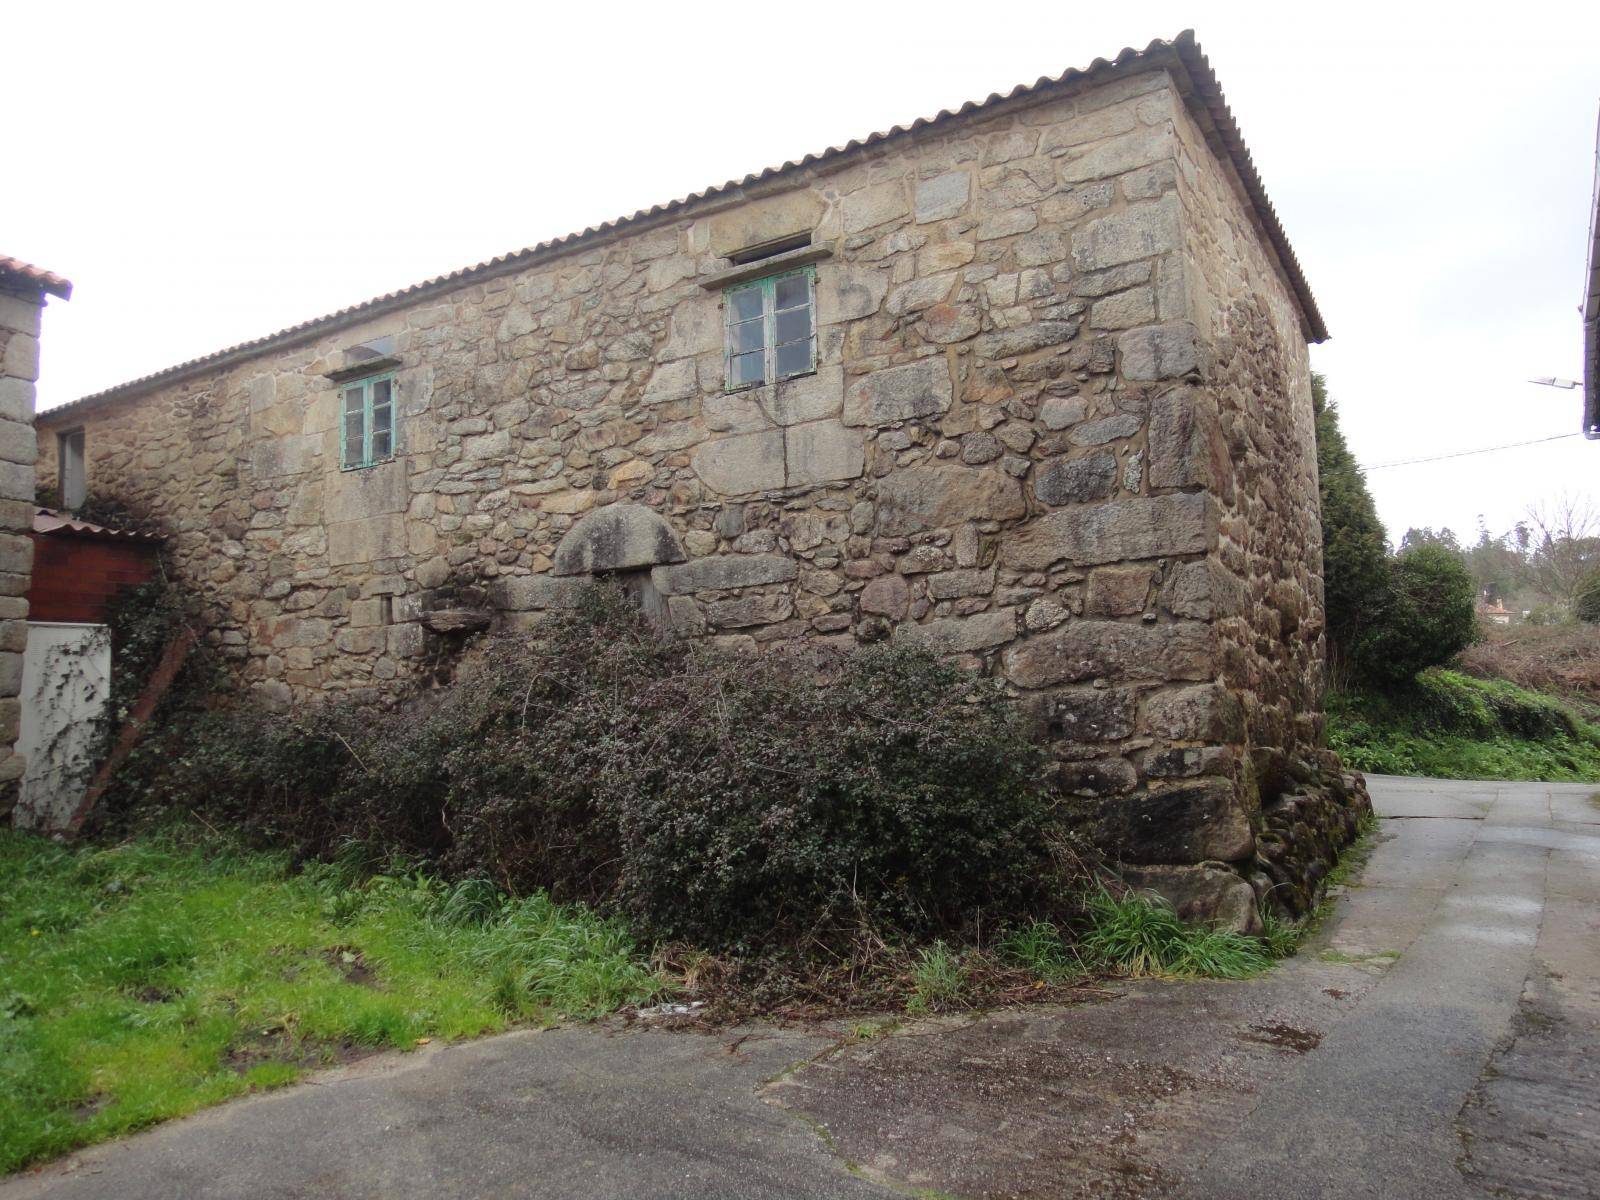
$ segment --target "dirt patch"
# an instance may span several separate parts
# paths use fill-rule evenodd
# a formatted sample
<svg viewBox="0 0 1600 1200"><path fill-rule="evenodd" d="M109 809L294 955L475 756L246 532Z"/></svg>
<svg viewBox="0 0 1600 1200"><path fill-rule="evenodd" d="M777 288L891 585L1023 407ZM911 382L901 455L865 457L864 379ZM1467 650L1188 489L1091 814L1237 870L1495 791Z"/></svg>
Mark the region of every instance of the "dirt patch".
<svg viewBox="0 0 1600 1200"><path fill-rule="evenodd" d="M869 1043L857 1043L769 1086L767 1099L804 1116L848 1163L880 1182L965 1196L1036 1200L1091 1197L1118 1200L1169 1195L1178 1179L1145 1156L1139 1136L1144 1117L1159 1103L1196 1104L1197 1076L1161 1060L1082 1046L1029 1014L998 1014L961 1028L939 1021Z"/></svg>
<svg viewBox="0 0 1600 1200"><path fill-rule="evenodd" d="M1302 1029L1282 1023L1251 1024L1249 1032L1238 1035L1244 1040L1289 1050L1295 1053L1304 1054L1316 1049L1321 1043L1323 1035L1317 1031Z"/></svg>
<svg viewBox="0 0 1600 1200"><path fill-rule="evenodd" d="M114 1097L104 1093L98 1093L73 1106L71 1110L72 1119L79 1123L86 1123L94 1118L100 1112L113 1103Z"/></svg>
<svg viewBox="0 0 1600 1200"><path fill-rule="evenodd" d="M225 1053L222 1065L236 1074L244 1075L254 1068L266 1064L282 1064L310 1070L347 1065L380 1053L382 1048L357 1044L349 1041L327 1042L296 1039L281 1027L261 1031L234 1043Z"/></svg>
<svg viewBox="0 0 1600 1200"><path fill-rule="evenodd" d="M325 948L321 953L322 958L342 974L346 982L354 985L376 989L381 987L377 973L368 963L359 949L352 946L336 946Z"/></svg>
<svg viewBox="0 0 1600 1200"><path fill-rule="evenodd" d="M181 996L181 991L155 986L146 986L135 992L134 997L142 1003L149 1004L159 1004L171 1002Z"/></svg>

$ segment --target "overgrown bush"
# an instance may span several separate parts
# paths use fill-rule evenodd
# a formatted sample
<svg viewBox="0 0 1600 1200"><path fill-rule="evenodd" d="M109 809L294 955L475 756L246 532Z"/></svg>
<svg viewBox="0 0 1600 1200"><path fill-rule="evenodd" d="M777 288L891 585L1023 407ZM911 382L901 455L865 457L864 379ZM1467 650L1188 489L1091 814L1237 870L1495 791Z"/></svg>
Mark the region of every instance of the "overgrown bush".
<svg viewBox="0 0 1600 1200"><path fill-rule="evenodd" d="M1461 555L1441 546L1423 545L1391 558L1388 565L1389 583L1383 594L1374 598L1375 612L1355 644L1355 658L1363 676L1387 684L1405 684L1426 668L1447 664L1472 642L1476 628L1473 585Z"/></svg>
<svg viewBox="0 0 1600 1200"><path fill-rule="evenodd" d="M324 856L349 843L430 859L456 877L483 876L517 895L539 889L625 914L648 936L746 952L847 939L865 928L890 936L932 937L974 917L1022 913L1047 889L1051 799L1038 785L1038 754L1000 692L928 652L874 647L837 658L809 650L736 658L660 638L619 591L596 587L577 611L552 619L535 638L503 637L484 644L455 688L391 714L326 707L292 716L242 709L178 714L126 774L124 804L144 813L162 805L213 811Z"/></svg>

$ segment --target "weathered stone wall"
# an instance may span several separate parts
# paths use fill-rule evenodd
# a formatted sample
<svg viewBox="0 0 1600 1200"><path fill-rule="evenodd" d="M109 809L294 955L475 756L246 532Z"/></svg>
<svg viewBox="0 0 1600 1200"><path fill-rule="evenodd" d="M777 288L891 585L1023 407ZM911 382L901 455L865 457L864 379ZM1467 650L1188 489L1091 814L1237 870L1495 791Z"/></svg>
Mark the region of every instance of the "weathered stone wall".
<svg viewBox="0 0 1600 1200"><path fill-rule="evenodd" d="M39 339L44 296L31 289L14 290L0 282L0 820L7 818L13 806L25 763L14 747L19 732L22 667L27 638L27 598L33 551L31 536L33 510L36 437L33 429L35 386L39 371Z"/></svg>
<svg viewBox="0 0 1600 1200"><path fill-rule="evenodd" d="M1155 403L1151 438L1187 444L1186 476L1168 481L1203 486L1219 506L1219 539L1213 563L1213 615L1219 647L1219 685L1209 697L1210 743L1193 753L1213 756L1235 781L1234 794L1257 834L1254 854L1236 865L1257 887L1298 912L1309 904L1314 888L1369 807L1361 781L1345 777L1336 758L1320 748L1325 654L1320 513L1309 361L1299 308L1232 169L1214 154L1191 114L1184 110L1176 120L1178 193L1184 209L1189 309L1201 342L1198 388Z"/></svg>
<svg viewBox="0 0 1600 1200"><path fill-rule="evenodd" d="M1099 804L1106 838L1136 863L1249 863L1256 849L1255 730L1274 748L1315 730L1314 670L1319 652L1315 488L1302 512L1311 449L1306 362L1298 317L1163 69L1071 93L1030 99L756 186L213 374L43 423L41 475L52 481L56 430L85 425L90 490L157 517L168 529L175 568L207 597L212 637L248 686L275 700L387 686L428 670L438 643L426 614L487 597L510 625L562 604L592 571L649 572L651 600L677 630L746 649L793 638L923 642L1012 684L1056 752L1062 786ZM701 287L741 250L798 232L833 250L817 267L818 372L745 393L724 392L720 292ZM336 373L350 347L384 338L396 359L401 414L396 461L361 471L339 471Z"/></svg>

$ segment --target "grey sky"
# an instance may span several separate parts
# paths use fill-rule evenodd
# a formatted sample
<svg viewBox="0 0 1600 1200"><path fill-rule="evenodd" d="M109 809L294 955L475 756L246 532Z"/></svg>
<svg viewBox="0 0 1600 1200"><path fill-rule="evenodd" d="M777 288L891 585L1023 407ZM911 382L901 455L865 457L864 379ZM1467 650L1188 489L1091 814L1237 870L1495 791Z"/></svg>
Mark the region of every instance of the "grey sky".
<svg viewBox="0 0 1600 1200"><path fill-rule="evenodd" d="M7 93L33 101L34 120L8 133L6 186L0 194L0 250L70 276L77 291L47 314L39 405L44 408L423 279L1093 59L1193 25L1211 59L1335 338L1315 351L1362 462L1381 463L1576 431L1580 399L1522 381L1581 373L1578 317L1600 88L1600 5L1174 4L863 3L522 6L456 4L10 5L5 22ZM1558 492L1591 493L1600 474L1600 445L1572 438L1519 450L1372 473L1379 509L1396 537L1410 524L1508 527L1528 504Z"/></svg>

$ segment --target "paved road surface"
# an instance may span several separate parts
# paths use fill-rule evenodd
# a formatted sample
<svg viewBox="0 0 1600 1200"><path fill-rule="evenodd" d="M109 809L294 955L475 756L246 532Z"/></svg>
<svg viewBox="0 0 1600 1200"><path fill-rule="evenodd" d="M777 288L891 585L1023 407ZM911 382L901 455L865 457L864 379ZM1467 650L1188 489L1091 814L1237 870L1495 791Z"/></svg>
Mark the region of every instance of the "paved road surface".
<svg viewBox="0 0 1600 1200"><path fill-rule="evenodd" d="M1588 786L1369 780L1384 828L1369 866L1301 956L1258 981L1128 985L1100 1003L924 1023L874 1043L836 1047L837 1029L710 1035L577 1029L521 1034L363 1063L290 1090L243 1100L0 1184L0 1200L201 1197L815 1198L896 1196L909 1187L966 1196L1107 1197L1571 1198L1600 1196L1600 811Z"/></svg>

